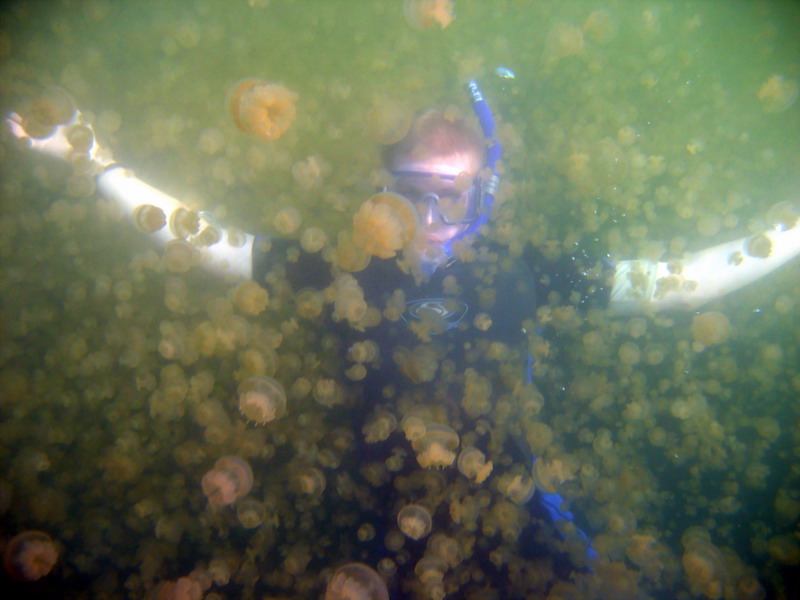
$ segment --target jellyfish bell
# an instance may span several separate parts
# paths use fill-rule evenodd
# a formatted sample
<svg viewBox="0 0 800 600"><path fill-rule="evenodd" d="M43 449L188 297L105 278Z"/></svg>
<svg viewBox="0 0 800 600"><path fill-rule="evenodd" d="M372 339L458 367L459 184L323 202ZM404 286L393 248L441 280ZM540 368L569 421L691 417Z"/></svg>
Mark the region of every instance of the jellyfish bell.
<svg viewBox="0 0 800 600"><path fill-rule="evenodd" d="M412 447L417 453L417 462L424 468L441 468L449 466L454 462L456 457L455 452L460 442L458 435L453 429L445 425L437 424L428 424L424 435L418 439L412 441Z"/></svg>
<svg viewBox="0 0 800 600"><path fill-rule="evenodd" d="M226 456L217 460L213 468L204 475L201 482L201 486L211 505L216 506L224 506L232 504L237 500L249 493L253 485L253 473L249 464L244 460L235 456Z"/></svg>
<svg viewBox="0 0 800 600"><path fill-rule="evenodd" d="M431 532L432 526L432 519L430 511L423 506L416 504L409 504L400 510L397 517L397 523L400 530L408 537L415 540L418 540L426 536Z"/></svg>
<svg viewBox="0 0 800 600"><path fill-rule="evenodd" d="M385 583L378 573L370 567L362 563L348 563L338 568L333 574L326 588L324 600L389 600L389 594Z"/></svg>
<svg viewBox="0 0 800 600"><path fill-rule="evenodd" d="M264 376L249 377L240 384L238 389L239 397L239 410L247 420L261 426L282 417L286 414L286 394L282 385L274 379Z"/></svg>
<svg viewBox="0 0 800 600"><path fill-rule="evenodd" d="M296 103L299 96L282 85L253 78L246 78L235 83L228 92L227 105L237 127L241 130L266 140L276 140L283 136L288 130L296 116Z"/></svg>
<svg viewBox="0 0 800 600"><path fill-rule="evenodd" d="M706 347L723 342L728 338L731 328L731 324L725 315L716 311L712 311L697 315L693 318L691 326L691 332L695 340Z"/></svg>
<svg viewBox="0 0 800 600"><path fill-rule="evenodd" d="M393 258L399 250L406 247L415 236L417 229L417 213L413 205L404 196L390 192L381 192L366 200L353 217L352 243L367 254L383 258Z"/></svg>
<svg viewBox="0 0 800 600"><path fill-rule="evenodd" d="M20 533L7 542L3 555L3 565L6 572L11 578L17 581L35 581L49 574L58 559L58 550L55 543L49 535L40 531L31 530Z"/></svg>
<svg viewBox="0 0 800 600"><path fill-rule="evenodd" d="M73 98L65 89L55 86L45 88L27 107L22 110L23 126L28 134L34 138L45 138L52 134L56 127L70 122L76 114L76 106Z"/></svg>

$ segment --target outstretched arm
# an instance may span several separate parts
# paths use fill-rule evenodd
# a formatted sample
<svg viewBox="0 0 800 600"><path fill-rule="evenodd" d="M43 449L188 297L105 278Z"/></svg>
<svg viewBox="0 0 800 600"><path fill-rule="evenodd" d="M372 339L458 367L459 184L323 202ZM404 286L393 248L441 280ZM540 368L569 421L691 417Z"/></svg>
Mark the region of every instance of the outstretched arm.
<svg viewBox="0 0 800 600"><path fill-rule="evenodd" d="M642 260L632 260L620 261L616 266L610 305L616 312L625 313L655 311L670 309L693 310L706 303L755 282L796 257L800 254L800 214L789 214L779 223L759 234L715 246L692 254L679 261L661 262Z"/></svg>
<svg viewBox="0 0 800 600"><path fill-rule="evenodd" d="M105 197L116 202L128 221L136 226L147 237L162 246L189 243L199 265L213 274L233 280L251 279L252 275L252 260L254 236L234 230L220 228L175 198L156 189L136 177L133 172L116 164L110 151L100 146L90 124L77 109L67 122L58 126L46 137L33 137L26 129L25 119L15 113L9 114L5 120L8 129L19 142L34 150L66 161L96 179L97 189Z"/></svg>

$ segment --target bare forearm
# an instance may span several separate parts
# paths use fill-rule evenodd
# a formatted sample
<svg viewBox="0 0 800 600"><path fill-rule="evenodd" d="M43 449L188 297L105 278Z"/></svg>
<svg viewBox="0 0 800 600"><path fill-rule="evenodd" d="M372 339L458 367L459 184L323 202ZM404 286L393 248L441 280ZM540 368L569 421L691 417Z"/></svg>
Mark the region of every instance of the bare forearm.
<svg viewBox="0 0 800 600"><path fill-rule="evenodd" d="M5 120L11 134L30 149L79 165L87 175L96 177L98 192L115 203L128 221L136 226L143 235L170 251L170 245L188 244L183 249L193 255L201 267L216 275L235 280L252 278L252 252L253 236L239 231L217 227L179 200L154 188L136 177L133 172L116 164L111 153L97 142L91 124L85 122L80 112L76 111L69 123L57 126L48 137L35 139L28 135L21 117L13 112Z"/></svg>
<svg viewBox="0 0 800 600"><path fill-rule="evenodd" d="M800 255L800 224L791 221L769 229L757 235L738 239L691 254L681 260L668 262L642 261L620 261L617 265L611 297L611 308L620 313L642 312L674 309L692 310L710 301L721 297L756 281Z"/></svg>

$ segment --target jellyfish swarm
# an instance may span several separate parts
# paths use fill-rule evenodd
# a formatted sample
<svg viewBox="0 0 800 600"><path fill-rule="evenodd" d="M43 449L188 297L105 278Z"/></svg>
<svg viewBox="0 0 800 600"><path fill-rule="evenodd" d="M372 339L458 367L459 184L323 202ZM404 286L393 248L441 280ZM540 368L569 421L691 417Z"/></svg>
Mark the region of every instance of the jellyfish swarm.
<svg viewBox="0 0 800 600"><path fill-rule="evenodd" d="M18 581L35 581L49 574L58 559L58 551L52 539L46 533L39 531L27 531L17 535L9 541L5 548L3 556L3 564L6 571L11 578Z"/></svg>
<svg viewBox="0 0 800 600"><path fill-rule="evenodd" d="M337 568L327 586L324 598L326 600L390 600L386 585L377 572L365 564L359 563L349 563Z"/></svg>
<svg viewBox="0 0 800 600"><path fill-rule="evenodd" d="M244 496L252 489L253 481L253 473L248 463L239 457L229 456L217 460L212 470L208 471L203 477L201 483L203 491L208 498L210 504L216 506L223 506L232 504L238 499Z"/></svg>
<svg viewBox="0 0 800 600"><path fill-rule="evenodd" d="M271 83L256 78L248 78L239 81L233 85L228 95L227 103L235 124L241 130L266 140L276 140L284 135L296 117L296 103L298 95L279 84Z"/></svg>

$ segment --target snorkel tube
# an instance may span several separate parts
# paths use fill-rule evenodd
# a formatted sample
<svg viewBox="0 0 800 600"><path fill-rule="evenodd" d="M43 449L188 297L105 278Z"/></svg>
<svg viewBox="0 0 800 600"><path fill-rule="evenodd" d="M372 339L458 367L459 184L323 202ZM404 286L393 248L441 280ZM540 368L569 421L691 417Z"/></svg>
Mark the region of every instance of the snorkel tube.
<svg viewBox="0 0 800 600"><path fill-rule="evenodd" d="M495 122L491 111L477 83L473 80L468 83L467 88L471 96L473 112L478 120L484 136L489 143L485 167L492 174L486 179L481 179L481 204L479 216L466 230L458 235L455 239L477 232L480 227L489 221L495 195L498 188L500 178L497 170L497 164L502 158L503 151L502 146L494 137Z"/></svg>

